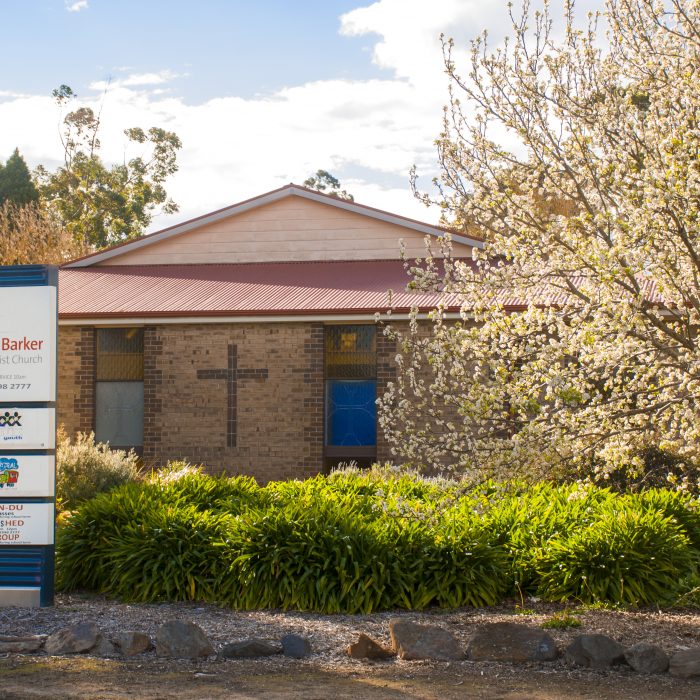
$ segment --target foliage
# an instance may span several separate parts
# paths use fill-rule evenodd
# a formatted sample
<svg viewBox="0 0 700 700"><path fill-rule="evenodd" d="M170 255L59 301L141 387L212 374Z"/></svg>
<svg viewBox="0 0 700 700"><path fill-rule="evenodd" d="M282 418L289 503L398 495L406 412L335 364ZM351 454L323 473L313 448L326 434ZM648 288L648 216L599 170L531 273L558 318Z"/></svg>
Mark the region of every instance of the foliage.
<svg viewBox="0 0 700 700"><path fill-rule="evenodd" d="M137 479L139 471L137 455L132 451L128 453L121 450L111 450L108 444L95 442L93 433L87 434L77 433L74 443L63 431L59 431L57 443L56 464L56 495L59 506L63 509L71 510L100 493Z"/></svg>
<svg viewBox="0 0 700 700"><path fill-rule="evenodd" d="M179 463L140 482L131 482L82 504L59 528L57 556L60 585L65 589L85 588L129 600L205 600L241 609L284 608L348 614L403 608L482 606L528 591L549 600L573 599L605 603L663 602L693 590L688 582L697 580L700 551L690 531L697 527L697 503L687 496L662 490L626 495L594 487L486 483L473 489L455 481L427 479L377 468L366 472L350 470L299 482L273 482L261 488L247 477L212 477Z"/></svg>
<svg viewBox="0 0 700 700"><path fill-rule="evenodd" d="M0 207L0 265L47 264L61 264L71 259L87 254L91 250L75 239L58 223L38 205L31 203L21 206L7 200Z"/></svg>
<svg viewBox="0 0 700 700"><path fill-rule="evenodd" d="M641 491L648 488L662 488L666 486L675 486L685 490L694 488L700 481L700 465L696 461L685 458L669 450L662 450L655 446L639 449L632 460L627 461L612 469L590 469L592 480L602 485L606 485L621 491Z"/></svg>
<svg viewBox="0 0 700 700"><path fill-rule="evenodd" d="M4 164L0 164L0 205L8 201L20 206L38 201L39 196L26 163L17 148Z"/></svg>
<svg viewBox="0 0 700 700"><path fill-rule="evenodd" d="M316 173L305 180L303 184L307 187L340 199L348 201L354 201L354 196L341 189L340 181L327 171L319 169Z"/></svg>
<svg viewBox="0 0 700 700"><path fill-rule="evenodd" d="M676 592L679 578L697 564L698 552L691 549L683 530L672 517L663 517L659 512L639 510L614 504L606 504L599 518L587 526L569 534L568 538L551 541L539 560L540 576L538 593L549 600L567 600L572 598L587 603L606 601L634 604L670 602Z"/></svg>
<svg viewBox="0 0 700 700"><path fill-rule="evenodd" d="M444 41L445 63L452 86L443 131L437 143L442 172L438 185L446 223L476 231L485 238L485 250L476 252L477 266L451 257L443 267L430 260L415 269L416 287L441 289L464 312L460 323L452 324L442 308L435 311L433 332L422 335L415 315L411 331L400 335L400 376L384 398L381 422L397 454L411 464L504 476L569 476L593 466L600 471L643 468L644 452L652 447L678 455L680 462L700 463L700 236L700 167L697 156L700 134L695 125L700 104L700 4L692 0L608 0L605 13L607 43L594 17L583 30L576 23L571 2L565 2L564 31L557 31L548 5L533 14L526 3L522 17L513 17L512 37L505 47L492 52L484 35L474 40L466 71L460 74L451 40ZM672 478L678 488L697 486L698 471Z"/></svg>
<svg viewBox="0 0 700 700"><path fill-rule="evenodd" d="M578 628L582 626L581 620L577 617L577 613L572 613L567 610L554 613L554 614L540 626L544 629L565 629Z"/></svg>
<svg viewBox="0 0 700 700"><path fill-rule="evenodd" d="M138 127L125 129L124 133L131 144L146 149L147 155L133 157L123 163L107 166L100 157L100 114L87 107L80 107L64 116L62 139L64 150L64 165L51 173L41 165L36 171L40 194L43 202L76 240L98 247L102 247L141 235L158 209L165 213L177 212L177 206L168 196L164 186L166 179L177 171L176 154L182 143L176 134L155 126L145 131ZM63 85L52 93L61 107L77 96L68 86Z"/></svg>
<svg viewBox="0 0 700 700"><path fill-rule="evenodd" d="M700 608L700 574L696 571L682 579L678 586L679 592L674 604L681 607L687 607Z"/></svg>

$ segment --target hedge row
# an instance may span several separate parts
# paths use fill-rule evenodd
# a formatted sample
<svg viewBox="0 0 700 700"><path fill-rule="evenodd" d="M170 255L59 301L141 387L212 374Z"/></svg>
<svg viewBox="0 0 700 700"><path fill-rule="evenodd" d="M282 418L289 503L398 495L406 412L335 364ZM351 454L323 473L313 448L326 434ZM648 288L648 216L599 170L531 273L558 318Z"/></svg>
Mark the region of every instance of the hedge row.
<svg viewBox="0 0 700 700"><path fill-rule="evenodd" d="M386 609L490 605L512 596L534 594L546 600L633 604L669 603L696 583L700 553L700 508L690 497L663 489L622 496L601 488L490 483L471 490L455 482L373 472L346 471L301 482L275 482L261 488L249 478L216 478L186 471L178 478L159 478L126 485L83 504L60 528L58 543L59 585L65 589L87 589L139 602L194 600L214 602L240 609L285 608L332 613L363 613Z"/></svg>

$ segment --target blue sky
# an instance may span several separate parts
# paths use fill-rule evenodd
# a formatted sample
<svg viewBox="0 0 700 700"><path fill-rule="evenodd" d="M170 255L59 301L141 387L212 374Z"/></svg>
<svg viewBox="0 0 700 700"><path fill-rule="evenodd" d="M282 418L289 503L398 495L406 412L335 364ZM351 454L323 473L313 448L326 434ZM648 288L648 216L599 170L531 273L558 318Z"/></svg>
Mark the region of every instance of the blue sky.
<svg viewBox="0 0 700 700"><path fill-rule="evenodd" d="M52 169L61 163L59 131L62 116L49 96L52 89L65 82L80 95L70 108L83 105L102 110L102 157L116 163L135 154L122 134L127 126L161 126L175 131L183 142L178 173L166 184L181 212L154 220L154 230L267 191L291 181L299 183L320 167L334 173L359 202L428 221L437 221L439 211L427 209L410 195L408 172L415 163L426 185L438 173L434 140L439 134L447 92L439 41L441 32L456 39L456 61L466 70L467 41L486 28L496 44L508 29L504 0L276 0L0 0L4 56L14 60L0 75L0 158L5 159L17 146L32 168L41 163ZM580 0L584 10L600 5L600 0Z"/></svg>
<svg viewBox="0 0 700 700"><path fill-rule="evenodd" d="M250 97L275 91L307 80L325 80L339 77L360 80L381 76L383 71L371 62L372 38L339 36L340 16L358 6L359 2L323 0L243 0L91 0L79 10L66 11L77 0L4 0L0 3L3 31L3 45L6 55L28 57L2 76L3 89L19 92L48 93L57 85L68 82L79 93L96 80L121 77L126 73L156 73L167 68L179 76L174 88L189 101L200 101L223 95ZM31 33L31 46L26 42Z"/></svg>

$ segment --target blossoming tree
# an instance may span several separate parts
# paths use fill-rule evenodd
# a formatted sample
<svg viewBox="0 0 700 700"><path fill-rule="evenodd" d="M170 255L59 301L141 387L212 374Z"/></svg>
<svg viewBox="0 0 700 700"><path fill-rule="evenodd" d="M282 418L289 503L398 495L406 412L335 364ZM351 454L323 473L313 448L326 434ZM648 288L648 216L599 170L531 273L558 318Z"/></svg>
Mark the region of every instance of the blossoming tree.
<svg viewBox="0 0 700 700"><path fill-rule="evenodd" d="M573 469L637 468L642 451L650 446L670 450L690 461L700 458L700 6L699 0L609 0L602 18L590 17L586 29L578 29L571 4L564 7L565 30L555 32L549 7L535 13L526 5L506 46L490 52L484 35L473 42L467 74L463 78L452 58L453 42L444 40L445 62L452 86L443 131L437 143L442 172L438 184L446 222L484 236L487 247L478 253L478 267L448 256L444 264L429 260L414 270L418 286L436 285L461 304L461 320L453 322L444 307L435 311L431 333L422 332L416 316L409 332L400 334L399 376L382 400L381 424L400 457L412 463L507 475L552 476Z"/></svg>

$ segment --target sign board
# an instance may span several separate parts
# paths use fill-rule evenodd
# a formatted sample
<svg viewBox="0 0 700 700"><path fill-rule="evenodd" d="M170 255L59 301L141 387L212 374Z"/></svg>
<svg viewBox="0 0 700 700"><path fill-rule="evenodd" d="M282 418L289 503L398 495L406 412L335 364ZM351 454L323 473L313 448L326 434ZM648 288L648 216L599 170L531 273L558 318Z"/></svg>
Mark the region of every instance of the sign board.
<svg viewBox="0 0 700 700"><path fill-rule="evenodd" d="M10 287L0 289L0 400L10 402L54 402L56 397L55 364L56 286L35 286L31 287Z"/></svg>
<svg viewBox="0 0 700 700"><path fill-rule="evenodd" d="M0 407L0 450L29 449L55 449L55 408L24 408L20 406Z"/></svg>
<svg viewBox="0 0 700 700"><path fill-rule="evenodd" d="M57 331L57 268L43 265L0 266L0 606L23 606L52 605L54 596L54 570L55 486Z"/></svg>
<svg viewBox="0 0 700 700"><path fill-rule="evenodd" d="M0 499L7 498L18 498L53 497L55 490L55 457L51 455L29 455L20 453L10 454L1 453L0 458Z"/></svg>
<svg viewBox="0 0 700 700"><path fill-rule="evenodd" d="M50 545L54 543L54 503L29 503L18 501L12 502L0 501L0 545Z"/></svg>

